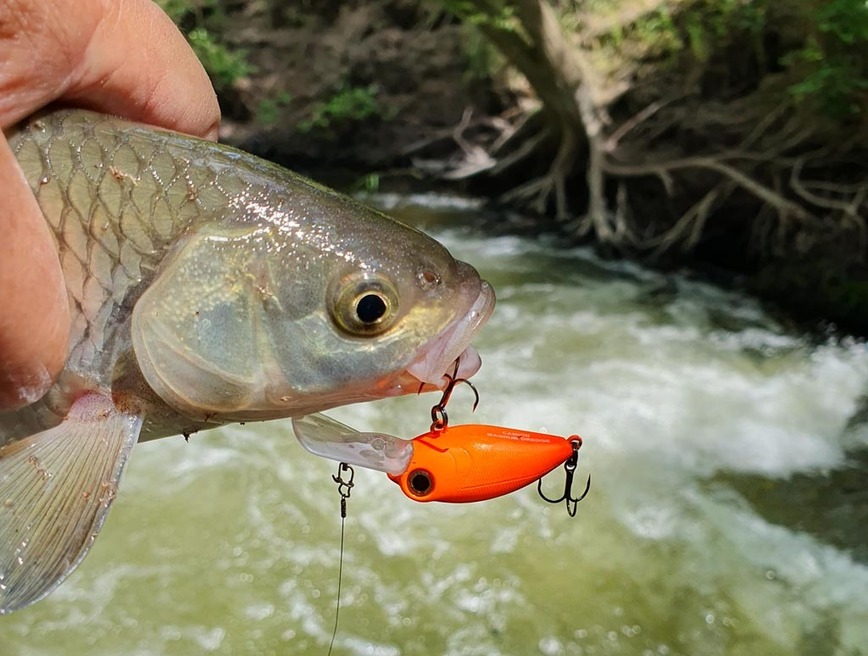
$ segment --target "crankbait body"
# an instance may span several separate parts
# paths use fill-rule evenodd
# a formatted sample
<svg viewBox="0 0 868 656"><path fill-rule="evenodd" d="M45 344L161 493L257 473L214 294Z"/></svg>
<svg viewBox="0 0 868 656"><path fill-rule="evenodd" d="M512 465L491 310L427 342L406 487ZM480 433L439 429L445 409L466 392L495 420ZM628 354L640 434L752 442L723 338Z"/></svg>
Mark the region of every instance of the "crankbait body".
<svg viewBox="0 0 868 656"><path fill-rule="evenodd" d="M398 484L408 498L421 502L435 501L461 503L487 500L513 492L539 479L569 459L580 444L582 439L575 435L565 438L558 436L503 427L477 424L464 424L432 430L411 440L414 452L406 469L400 474L389 474L389 478Z"/></svg>

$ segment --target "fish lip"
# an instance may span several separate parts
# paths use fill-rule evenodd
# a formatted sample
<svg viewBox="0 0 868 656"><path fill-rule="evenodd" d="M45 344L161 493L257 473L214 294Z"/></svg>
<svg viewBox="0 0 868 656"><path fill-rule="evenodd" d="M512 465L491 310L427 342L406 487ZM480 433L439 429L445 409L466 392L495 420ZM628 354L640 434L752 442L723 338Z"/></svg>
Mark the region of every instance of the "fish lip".
<svg viewBox="0 0 868 656"><path fill-rule="evenodd" d="M436 338L426 346L412 363L405 369L406 379L404 375L398 386L402 388L406 386L415 384L417 389L411 391L429 391L437 389L444 389L448 381L446 374L452 374L457 362L458 367L456 377L461 378L471 378L481 367L481 358L470 342L492 314L495 304L495 293L490 284L485 281L481 281L479 294L468 310L460 316Z"/></svg>

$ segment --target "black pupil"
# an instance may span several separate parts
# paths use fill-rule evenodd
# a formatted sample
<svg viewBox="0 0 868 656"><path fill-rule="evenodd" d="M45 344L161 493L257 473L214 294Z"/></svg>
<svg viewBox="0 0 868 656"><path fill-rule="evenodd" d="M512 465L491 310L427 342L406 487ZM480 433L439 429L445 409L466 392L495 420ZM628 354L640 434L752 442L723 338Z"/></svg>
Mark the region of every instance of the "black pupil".
<svg viewBox="0 0 868 656"><path fill-rule="evenodd" d="M430 491L431 485L431 481L427 472L421 471L413 473L410 478L410 487L417 495L424 495Z"/></svg>
<svg viewBox="0 0 868 656"><path fill-rule="evenodd" d="M356 312L359 320L365 324L372 324L380 321L386 312L386 304L382 297L376 294L367 294L359 299L356 308Z"/></svg>

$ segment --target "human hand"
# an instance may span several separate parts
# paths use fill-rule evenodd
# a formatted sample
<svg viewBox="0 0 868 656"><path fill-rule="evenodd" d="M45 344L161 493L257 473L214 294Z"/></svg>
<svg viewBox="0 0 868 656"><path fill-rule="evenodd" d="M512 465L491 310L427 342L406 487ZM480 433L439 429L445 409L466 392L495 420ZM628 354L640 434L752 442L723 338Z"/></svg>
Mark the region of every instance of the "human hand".
<svg viewBox="0 0 868 656"><path fill-rule="evenodd" d="M0 3L0 130L8 128L52 101L87 108L207 138L216 138L220 115L214 91L200 63L170 19L149 0L5 0ZM0 134L0 343L0 410L24 406L38 399L47 391L65 363L70 320L66 290L52 235L4 137Z"/></svg>

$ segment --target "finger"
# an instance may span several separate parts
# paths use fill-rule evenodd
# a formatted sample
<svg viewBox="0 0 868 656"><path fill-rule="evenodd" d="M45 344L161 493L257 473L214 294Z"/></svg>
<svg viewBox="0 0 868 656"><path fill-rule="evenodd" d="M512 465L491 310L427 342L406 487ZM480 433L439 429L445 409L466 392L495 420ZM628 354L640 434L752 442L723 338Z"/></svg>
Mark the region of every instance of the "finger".
<svg viewBox="0 0 868 656"><path fill-rule="evenodd" d="M220 115L216 97L206 73L181 34L164 12L149 0L80 0L74 3L11 0L0 3L0 113L0 127L8 127L40 108L57 100L208 138L216 138Z"/></svg>
<svg viewBox="0 0 868 656"><path fill-rule="evenodd" d="M216 139L220 113L215 93L206 72L180 32L165 13L149 0L113 0L105 3L109 9L98 23L85 52L72 85L64 98L93 109L199 136ZM134 56L130 56L131 44L135 44Z"/></svg>
<svg viewBox="0 0 868 656"><path fill-rule="evenodd" d="M3 237L0 241L0 409L9 409L32 403L46 392L65 363L70 319L66 292L53 238L30 190L4 137L0 136L0 187L3 191L3 201L0 205L0 223L3 227Z"/></svg>

